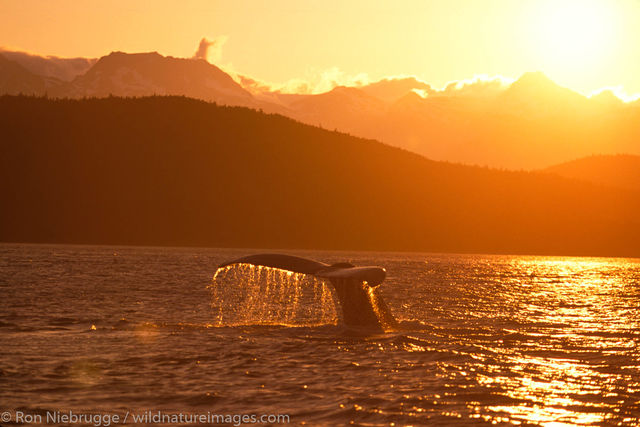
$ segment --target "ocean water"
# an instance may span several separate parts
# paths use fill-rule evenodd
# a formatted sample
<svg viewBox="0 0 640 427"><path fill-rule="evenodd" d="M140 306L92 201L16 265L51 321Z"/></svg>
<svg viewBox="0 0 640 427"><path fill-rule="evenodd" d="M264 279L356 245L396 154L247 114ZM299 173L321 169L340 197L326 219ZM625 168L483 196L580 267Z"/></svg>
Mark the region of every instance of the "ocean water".
<svg viewBox="0 0 640 427"><path fill-rule="evenodd" d="M287 252L327 262L349 261L359 265L382 265L388 272L380 291L402 326L384 334L343 328L329 288L321 283L277 272L260 278L254 272L238 271L212 281L218 263L259 251L247 250L1 244L0 249L0 409L3 425L29 421L48 425L46 415L54 412L84 414L166 414L287 415L291 424L326 425L476 425L493 424L536 425L639 425L640 417L640 259L571 258L514 256L291 251Z"/></svg>

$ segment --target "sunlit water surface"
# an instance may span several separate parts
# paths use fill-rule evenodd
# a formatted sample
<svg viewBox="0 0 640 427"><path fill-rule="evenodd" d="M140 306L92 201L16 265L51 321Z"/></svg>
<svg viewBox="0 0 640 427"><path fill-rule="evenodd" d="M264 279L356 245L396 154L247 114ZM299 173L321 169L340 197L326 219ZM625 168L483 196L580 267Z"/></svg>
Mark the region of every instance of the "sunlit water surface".
<svg viewBox="0 0 640 427"><path fill-rule="evenodd" d="M232 414L288 414L292 423L381 425L507 423L525 425L638 425L640 414L640 260L471 255L316 252L292 252L327 262L348 261L362 265L382 265L389 272L381 292L402 326L400 330L381 334L369 334L341 328L330 289L317 282L278 272L226 275L226 290L212 280L218 263L254 252L244 250L16 245L0 244L0 411L135 411L156 410Z"/></svg>

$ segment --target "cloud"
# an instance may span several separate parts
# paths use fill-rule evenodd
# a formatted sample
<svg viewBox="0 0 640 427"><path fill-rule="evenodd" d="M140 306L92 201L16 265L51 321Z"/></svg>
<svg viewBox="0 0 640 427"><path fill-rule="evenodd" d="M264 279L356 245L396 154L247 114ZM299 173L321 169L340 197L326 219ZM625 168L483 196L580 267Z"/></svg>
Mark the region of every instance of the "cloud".
<svg viewBox="0 0 640 427"><path fill-rule="evenodd" d="M415 76L407 75L398 75L394 76L388 76L381 80L359 87L364 91L370 95L387 102L393 102L407 95L408 93L413 92L424 98L433 91L430 85Z"/></svg>
<svg viewBox="0 0 640 427"><path fill-rule="evenodd" d="M371 92L389 89L396 93L404 87L406 93L413 91L422 97L435 96L474 96L479 97L494 96L508 88L515 80L507 77L497 76L477 75L470 79L452 81L448 83L442 89L434 89L417 76L409 75L388 76L373 82L366 73L348 74L335 67L324 70L314 70L308 71L305 77L291 79L283 83L271 83L244 76L235 76L236 80L246 89L255 94L263 94L269 92L276 92L284 94L315 94L327 92L338 86L357 87ZM395 94L397 98L405 93Z"/></svg>
<svg viewBox="0 0 640 427"><path fill-rule="evenodd" d="M92 58L62 58L55 56L43 56L22 51L13 50L0 47L0 54L10 60L18 63L31 72L40 76L51 77L66 81L71 81L77 76L85 73L98 59Z"/></svg>
<svg viewBox="0 0 640 427"><path fill-rule="evenodd" d="M490 76L483 74L479 74L470 79L466 79L448 82L444 88L437 90L436 95L455 96L478 96L480 97L496 95L508 88L516 79L509 78L502 76Z"/></svg>
<svg viewBox="0 0 640 427"><path fill-rule="evenodd" d="M443 89L435 90L418 77L413 75L404 75L388 76L376 81L371 80L367 73L349 74L336 67L321 70L315 69L308 69L304 76L288 80L280 83L268 82L242 74L236 70L232 63L221 64L222 50L228 38L225 34L211 40L205 37L201 39L193 58L202 59L215 64L226 72L237 82L247 90L255 95L265 95L269 93L292 94L316 94L328 92L338 86L355 87L363 87L374 84L395 85L415 85L407 88L407 92L414 91L423 97L435 95L453 95L486 96L498 93L510 85L514 80L499 76L477 75L470 79L449 82Z"/></svg>
<svg viewBox="0 0 640 427"><path fill-rule="evenodd" d="M238 75L237 80L244 88L249 90L259 92L266 91L270 91L271 87L267 84L261 81L242 75Z"/></svg>
<svg viewBox="0 0 640 427"><path fill-rule="evenodd" d="M598 97L602 98L602 95L606 95L609 94L616 97L621 101L627 103L636 101L640 99L640 94L628 94L622 86L608 86L599 89L593 92L588 95L589 98L594 98Z"/></svg>
<svg viewBox="0 0 640 427"><path fill-rule="evenodd" d="M222 49L228 38L225 34L212 40L207 39L206 37L202 38L196 51L193 57L195 59L202 59L210 63L219 63L222 57Z"/></svg>
<svg viewBox="0 0 640 427"><path fill-rule="evenodd" d="M498 95L514 83L517 79L500 75L490 76L486 74L478 74L471 78L451 81L446 83L444 87L437 89L424 82L420 77L413 75L401 75L387 76L377 80L371 80L367 73L348 74L336 67L323 70L309 70L304 77L291 79L283 83L271 83L239 75L232 71L229 63L224 69L231 74L246 89L253 93L278 92L284 94L314 94L325 93L339 86L356 87L365 89L382 83L415 84L416 87L407 87L407 92L411 91L424 98L431 96L493 97ZM614 96L626 103L640 100L640 93L632 94L626 93L622 86L612 86L598 89L587 96L591 97L606 91L611 92Z"/></svg>
<svg viewBox="0 0 640 427"><path fill-rule="evenodd" d="M247 90L260 93L269 92L278 92L284 94L317 94L327 92L339 86L348 86L353 87L368 84L370 80L366 73L348 74L336 67L323 70L310 69L304 77L291 79L282 83L271 83L255 79L242 76L239 81Z"/></svg>

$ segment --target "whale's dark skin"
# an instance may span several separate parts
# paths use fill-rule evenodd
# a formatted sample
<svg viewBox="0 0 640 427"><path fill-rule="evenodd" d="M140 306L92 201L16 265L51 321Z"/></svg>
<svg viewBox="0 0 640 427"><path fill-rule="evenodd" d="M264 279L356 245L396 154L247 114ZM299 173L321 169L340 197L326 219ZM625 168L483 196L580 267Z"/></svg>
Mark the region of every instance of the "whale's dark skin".
<svg viewBox="0 0 640 427"><path fill-rule="evenodd" d="M257 254L244 257L221 264L218 268L222 268L235 264L247 264L275 268L303 274L309 274L328 281L333 285L342 308L344 324L349 327L372 329L383 331L396 328L397 323L377 289L387 275L383 267L356 267L350 263L344 263L328 264L300 257L281 254Z"/></svg>

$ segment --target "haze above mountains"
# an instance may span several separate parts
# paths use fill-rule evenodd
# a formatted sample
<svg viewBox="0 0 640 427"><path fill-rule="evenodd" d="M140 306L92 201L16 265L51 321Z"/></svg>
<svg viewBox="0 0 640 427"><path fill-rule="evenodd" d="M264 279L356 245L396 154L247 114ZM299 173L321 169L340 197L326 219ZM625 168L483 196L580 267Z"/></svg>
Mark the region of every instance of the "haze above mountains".
<svg viewBox="0 0 640 427"><path fill-rule="evenodd" d="M589 98L557 85L540 72L527 73L511 84L505 84L498 80L461 82L439 91L412 77L389 79L355 87L337 87L322 94L298 94L282 93L245 76L232 76L203 59L165 57L155 52L131 54L114 52L99 59L42 57L19 52L0 51L0 94L29 94L71 98L120 96L183 95L220 104L246 107L284 115L304 123L342 131L357 136L374 139L421 154L430 159L511 169L541 169L591 155L640 154L640 101L624 103L608 90Z"/></svg>

